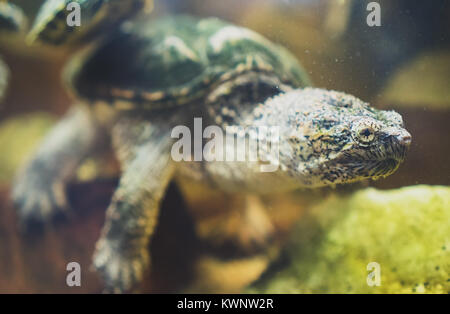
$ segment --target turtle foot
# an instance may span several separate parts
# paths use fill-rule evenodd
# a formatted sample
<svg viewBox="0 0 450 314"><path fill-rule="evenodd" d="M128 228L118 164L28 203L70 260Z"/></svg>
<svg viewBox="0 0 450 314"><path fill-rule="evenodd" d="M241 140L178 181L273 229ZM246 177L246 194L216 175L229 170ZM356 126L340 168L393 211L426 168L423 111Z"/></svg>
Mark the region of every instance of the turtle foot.
<svg viewBox="0 0 450 314"><path fill-rule="evenodd" d="M128 256L120 251L117 245L108 240L99 240L93 260L93 266L102 276L105 286L104 292L109 293L119 293L130 292L141 280L145 271L148 267L150 263L150 259L147 250L144 250L138 254L132 256Z"/></svg>
<svg viewBox="0 0 450 314"><path fill-rule="evenodd" d="M51 180L42 175L37 175L30 170L21 175L15 180L12 191L12 199L19 217L19 223L21 230L26 232L32 229L36 226L42 225L57 217L66 217L69 211L65 190L65 184L59 181Z"/></svg>

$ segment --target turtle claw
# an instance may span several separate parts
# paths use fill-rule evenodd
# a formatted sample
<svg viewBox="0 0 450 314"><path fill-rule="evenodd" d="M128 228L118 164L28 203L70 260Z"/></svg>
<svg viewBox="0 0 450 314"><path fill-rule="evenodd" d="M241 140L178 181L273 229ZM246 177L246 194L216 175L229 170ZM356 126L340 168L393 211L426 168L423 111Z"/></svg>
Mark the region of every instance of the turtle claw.
<svg viewBox="0 0 450 314"><path fill-rule="evenodd" d="M110 241L100 240L98 244L94 257L93 267L100 273L105 285L104 293L122 293L131 291L141 280L145 271L149 267L150 260L148 252L146 251L131 257L121 253L117 246L111 243Z"/></svg>

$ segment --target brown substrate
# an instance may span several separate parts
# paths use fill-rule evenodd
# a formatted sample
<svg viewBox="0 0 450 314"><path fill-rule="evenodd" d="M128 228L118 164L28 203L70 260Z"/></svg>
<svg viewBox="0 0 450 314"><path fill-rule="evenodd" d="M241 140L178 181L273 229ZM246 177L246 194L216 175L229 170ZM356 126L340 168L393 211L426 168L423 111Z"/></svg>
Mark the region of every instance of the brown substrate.
<svg viewBox="0 0 450 314"><path fill-rule="evenodd" d="M69 193L74 214L69 218L71 222L59 221L40 232L35 231L29 235L20 235L17 225L17 218L8 198L8 189L0 187L0 293L101 293L102 284L96 273L90 270L91 257L104 220L104 213L116 183L111 181L73 185ZM172 292L183 288L190 279L192 262L199 249L199 245L195 238L190 219L182 208L184 204L173 186L167 196L161 212L161 221L152 243L153 269L147 276L139 290L143 292ZM81 265L81 287L70 288L66 284L66 264L76 261Z"/></svg>

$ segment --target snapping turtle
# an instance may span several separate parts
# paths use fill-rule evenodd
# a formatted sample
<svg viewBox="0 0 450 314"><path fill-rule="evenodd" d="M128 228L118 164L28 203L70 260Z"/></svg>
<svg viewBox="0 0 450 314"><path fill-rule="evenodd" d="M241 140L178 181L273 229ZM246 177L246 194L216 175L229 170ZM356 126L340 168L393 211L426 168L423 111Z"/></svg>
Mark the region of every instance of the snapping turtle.
<svg viewBox="0 0 450 314"><path fill-rule="evenodd" d="M24 31L26 27L26 19L21 9L15 5L10 3L4 2L0 2L0 35L8 34L12 34L19 33ZM7 65L5 64L0 55L0 101L2 100L5 94L6 90L8 84L9 72Z"/></svg>
<svg viewBox="0 0 450 314"><path fill-rule="evenodd" d="M94 264L103 276L107 287L116 291L126 291L140 280L150 261L147 246L157 223L160 203L171 180L181 178L190 182L199 181L204 185L224 192L230 200L247 193L264 193L330 185L386 176L394 172L405 157L411 138L404 128L401 116L395 112L377 110L355 97L344 93L309 87L308 78L299 63L288 51L251 30L230 24L216 18L198 19L186 16L176 16L124 26L95 50L76 56L69 66L66 76L69 85L80 101L50 133L32 159L16 177L12 195L22 221L45 220L68 207L64 188L83 159L93 153L101 142L110 136L123 171L119 184L106 213L106 220L94 257ZM189 130L217 140L211 152L233 152L238 140L255 144L246 151L244 161L233 161L206 154L202 160L197 154L203 143L194 140L191 147L189 138L181 149L180 141L190 134ZM261 129L275 127L278 136L256 134L244 130L253 127ZM215 125L214 129L197 130L200 117L205 125ZM220 140L220 132L225 131L237 141ZM262 228L254 222L245 232L262 237L261 232L251 232L251 228ZM260 155L256 161L248 158L256 147ZM275 165L270 172L262 171L262 164ZM244 203L232 209L244 213L247 209ZM278 147L278 154L273 154L269 147Z"/></svg>
<svg viewBox="0 0 450 314"><path fill-rule="evenodd" d="M50 0L46 0L40 9L31 30L28 35L27 40L30 44L36 41L55 46L75 44L86 42L99 36L106 35L123 21L133 17L142 11L149 12L152 8L153 0ZM79 5L80 11L80 26L70 26L67 22L69 16L74 10L73 4Z"/></svg>

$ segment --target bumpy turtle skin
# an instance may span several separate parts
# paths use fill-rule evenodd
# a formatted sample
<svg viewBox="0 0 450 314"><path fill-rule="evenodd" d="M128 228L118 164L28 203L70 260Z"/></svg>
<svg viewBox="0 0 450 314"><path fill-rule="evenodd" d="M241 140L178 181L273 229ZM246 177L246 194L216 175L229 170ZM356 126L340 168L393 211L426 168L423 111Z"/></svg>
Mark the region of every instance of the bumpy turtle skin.
<svg viewBox="0 0 450 314"><path fill-rule="evenodd" d="M120 23L135 16L142 11L150 12L154 0L54 0L46 0L39 11L27 39L28 43L40 42L46 44L56 46L84 43L94 39L99 36L111 34ZM67 10L68 3L75 3L79 4L81 11L81 26L69 26L67 22L67 17L72 11Z"/></svg>
<svg viewBox="0 0 450 314"><path fill-rule="evenodd" d="M279 154L275 156L278 169L262 177L259 175L260 163L210 162L201 167L189 162L187 166L197 168L195 172L205 173L200 179L208 182L208 184L230 192L242 190L258 193L275 192L298 188L313 188L337 184L350 183L367 179L376 179L388 176L395 172L406 156L411 140L411 135L405 130L402 117L394 111L377 110L354 96L345 93L315 88L296 89L267 98L264 102L255 101L252 105L242 99L243 93L237 85L231 93L224 95L207 106L216 124L227 130L227 134L235 135L238 139L249 135L252 128L266 128L275 127L279 134L274 143L269 133L263 134L262 139L258 139L256 148L265 148L258 150L260 160L272 161L270 147L278 147ZM365 142L365 131L370 132L371 139ZM247 90L251 87L245 83L243 87ZM224 152L229 149L224 143ZM251 160L247 154L244 160Z"/></svg>
<svg viewBox="0 0 450 314"><path fill-rule="evenodd" d="M268 73L278 78L280 83L298 87L304 87L310 84L306 74L296 59L286 50L251 30L233 25L216 18L203 19L199 20L188 16L164 17L155 21L149 20L129 26L124 26L106 43L89 55L82 55L74 59L67 71L67 80L78 96L89 101L104 101L113 105L120 109L151 109L186 105L202 98L211 90L223 82L247 72L255 72Z"/></svg>
<svg viewBox="0 0 450 314"><path fill-rule="evenodd" d="M226 192L232 197L233 193L268 193L352 182L391 174L404 159L412 137L404 128L401 116L395 112L377 110L351 95L322 89L302 88L307 82L301 68L287 52L250 31L214 19L196 20L180 17L161 21L160 33L152 33L159 27L121 29L121 46L112 39L93 54L78 70L73 82L78 92L93 102L102 101L116 106L110 119L94 113L100 103L81 113L71 112L50 134L39 151L15 182L13 197L23 218L39 216L44 219L51 215L39 215L43 199L51 199L53 191L47 188L71 176L84 156L95 154L98 136L103 130L112 135L112 143L124 171L107 212L107 219L96 248L94 264L101 273L108 289L115 292L127 291L141 281L145 269L150 263L147 246L156 224L160 201L170 180L177 176L183 176L190 180L196 179L203 183ZM172 131L177 126L185 126L192 131L194 116L204 118L205 126L214 123L224 132L227 126L231 126L231 133L244 141L248 138L245 128L251 126L279 126L279 137L257 137L257 147L263 146L261 159L277 164L273 172L260 172L261 161L229 162L219 160L198 162L175 162L172 157L173 142ZM132 108L153 110L116 110L124 100L130 101ZM279 145L278 161L266 148ZM205 64L191 58L185 47L194 52ZM172 34L184 32L183 43ZM192 72L198 64L202 70L193 77ZM166 27L171 25L186 26L175 30ZM182 65L182 73L175 70ZM223 151L228 151L226 141ZM143 94L144 89L150 94Z"/></svg>
<svg viewBox="0 0 450 314"><path fill-rule="evenodd" d="M179 113L171 113L160 115L156 113L154 117L146 119L139 117L127 117L119 120L113 131L113 143L122 165L123 171L118 187L114 194L106 215L106 221L94 255L94 265L102 275L107 291L114 292L128 291L141 280L150 263L148 245L158 221L160 203L164 195L166 189L174 174L176 165L170 156L173 140L170 136L173 127L179 120Z"/></svg>

